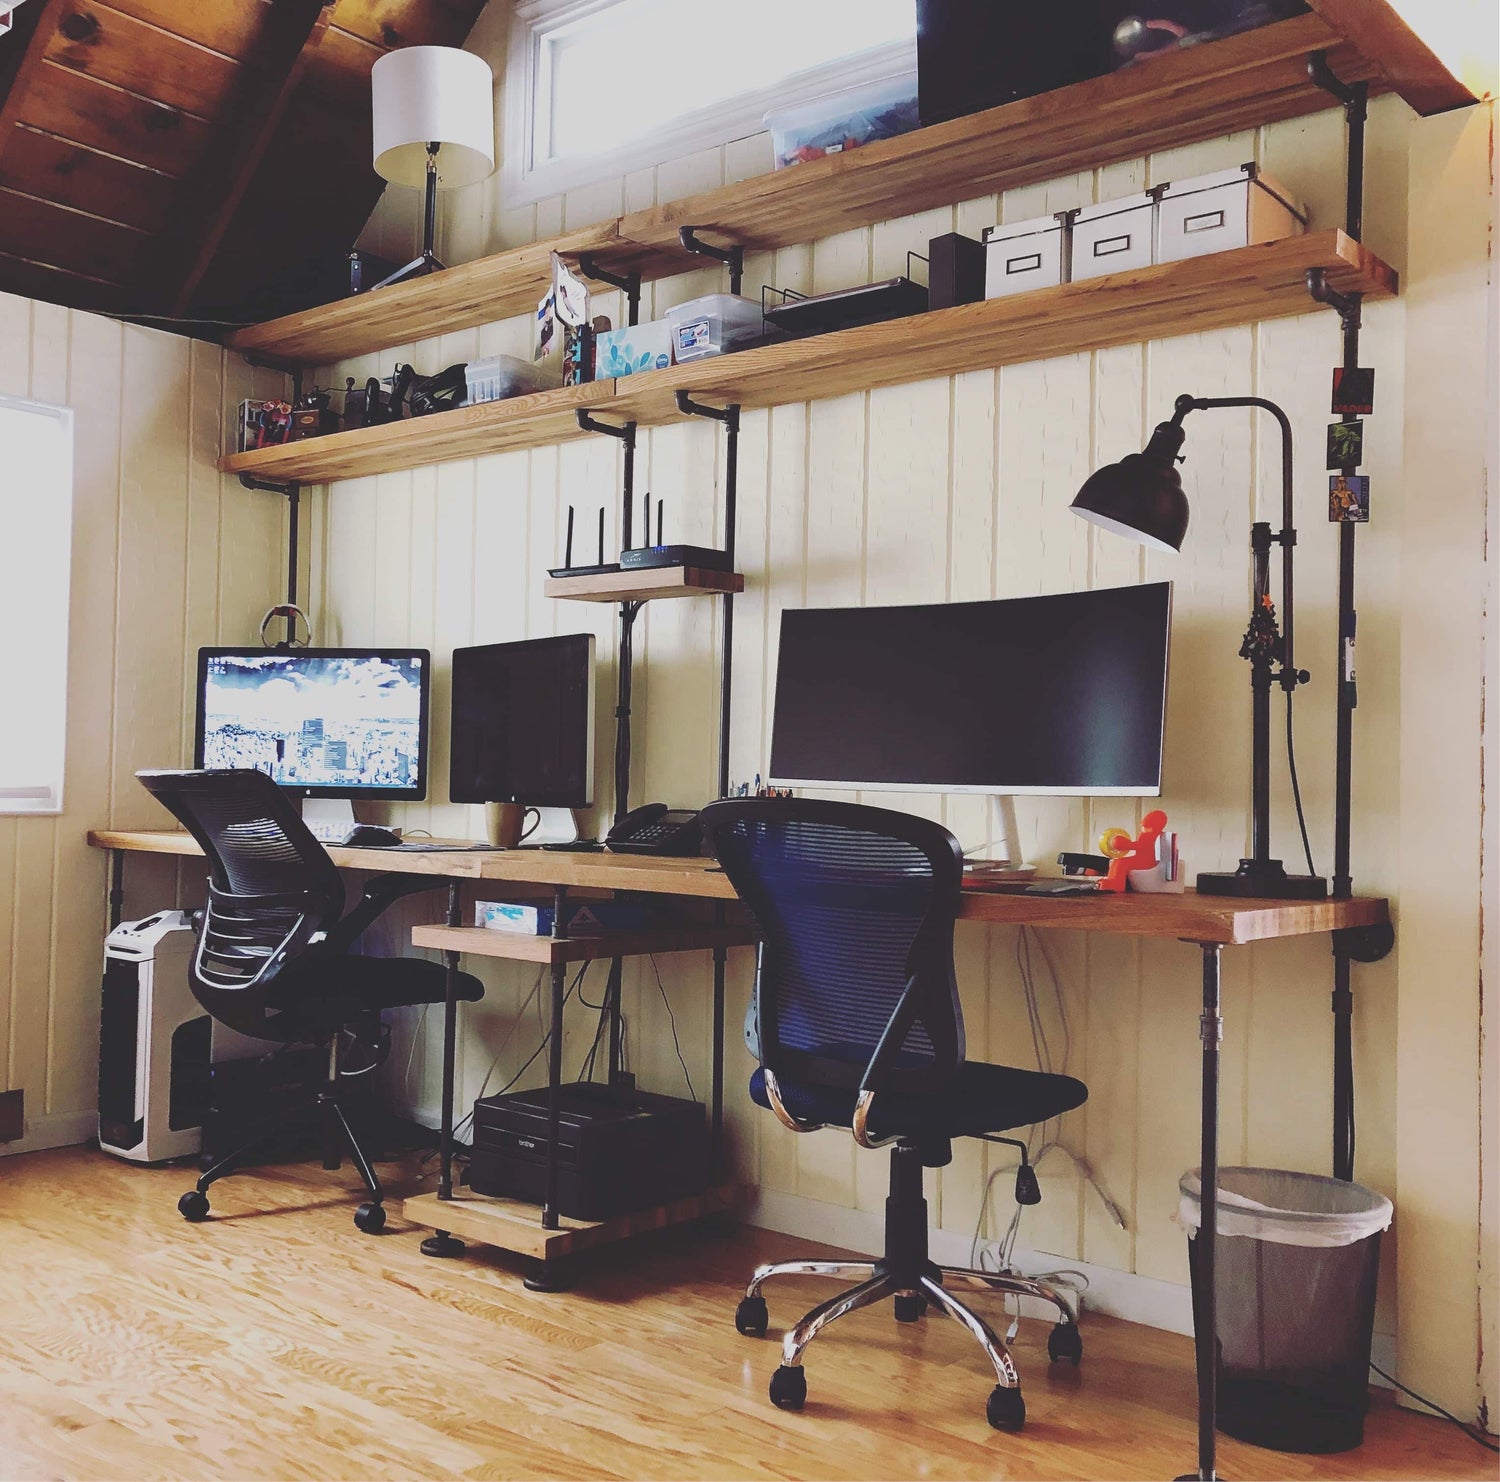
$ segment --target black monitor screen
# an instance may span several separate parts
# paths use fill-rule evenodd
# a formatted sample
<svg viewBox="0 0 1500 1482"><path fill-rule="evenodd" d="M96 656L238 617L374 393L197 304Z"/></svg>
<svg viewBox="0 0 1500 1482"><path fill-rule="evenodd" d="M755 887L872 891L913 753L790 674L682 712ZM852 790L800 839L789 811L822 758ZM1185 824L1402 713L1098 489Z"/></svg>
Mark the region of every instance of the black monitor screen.
<svg viewBox="0 0 1500 1482"><path fill-rule="evenodd" d="M594 637L583 634L457 649L453 654L450 795L454 802L518 802L535 806L583 808L592 804L593 756Z"/></svg>
<svg viewBox="0 0 1500 1482"><path fill-rule="evenodd" d="M204 648L199 654L196 766L262 770L297 796L421 800L426 792L426 730L430 669L426 650L326 649L279 650Z"/></svg>
<svg viewBox="0 0 1500 1482"><path fill-rule="evenodd" d="M782 617L770 767L773 780L786 785L996 793L1149 795L1160 791L1171 588L1170 582L1113 589L975 603L785 611Z"/></svg>

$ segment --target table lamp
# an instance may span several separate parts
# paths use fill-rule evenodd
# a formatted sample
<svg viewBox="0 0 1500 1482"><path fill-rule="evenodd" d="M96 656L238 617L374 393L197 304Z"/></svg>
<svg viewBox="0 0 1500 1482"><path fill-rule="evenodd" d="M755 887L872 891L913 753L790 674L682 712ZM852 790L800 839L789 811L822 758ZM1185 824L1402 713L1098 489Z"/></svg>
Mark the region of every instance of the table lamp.
<svg viewBox="0 0 1500 1482"><path fill-rule="evenodd" d="M493 76L489 65L480 57L455 47L412 46L385 53L372 68L373 160L375 171L390 183L425 188L424 238L422 254L378 284L376 289L443 268L434 253L436 191L472 184L489 177L494 168Z"/></svg>
<svg viewBox="0 0 1500 1482"><path fill-rule="evenodd" d="M1275 533L1266 521L1252 524L1253 594L1251 618L1239 651L1251 664L1252 702L1252 770L1251 855L1232 873L1200 873L1196 882L1199 893L1225 896L1315 900L1327 896L1327 882L1313 873L1293 756L1291 718L1293 693L1311 677L1294 665L1293 553L1295 548L1292 433L1288 417L1275 403L1256 397L1201 398L1184 395L1177 398L1172 419L1156 426L1144 451L1098 470L1086 481L1072 503L1072 511L1089 522L1160 551L1179 552L1189 524L1189 504L1175 465L1186 437L1182 423L1193 410L1255 407L1271 413L1281 425L1283 528ZM1277 683L1287 695L1288 760L1309 875L1289 875L1281 860L1270 856L1270 691ZM1272 545L1281 546L1283 634L1279 630L1269 587L1269 558Z"/></svg>

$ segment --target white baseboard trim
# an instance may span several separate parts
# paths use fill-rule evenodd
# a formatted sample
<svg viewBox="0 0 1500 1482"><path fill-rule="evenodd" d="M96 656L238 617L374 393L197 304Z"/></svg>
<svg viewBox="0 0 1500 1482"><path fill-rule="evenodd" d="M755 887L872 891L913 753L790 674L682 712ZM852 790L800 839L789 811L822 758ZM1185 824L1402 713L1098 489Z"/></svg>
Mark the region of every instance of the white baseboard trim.
<svg viewBox="0 0 1500 1482"><path fill-rule="evenodd" d="M0 1157L80 1144L88 1141L98 1134L98 1115L95 1110L47 1115L39 1117L27 1117L25 1132L21 1139L0 1144Z"/></svg>

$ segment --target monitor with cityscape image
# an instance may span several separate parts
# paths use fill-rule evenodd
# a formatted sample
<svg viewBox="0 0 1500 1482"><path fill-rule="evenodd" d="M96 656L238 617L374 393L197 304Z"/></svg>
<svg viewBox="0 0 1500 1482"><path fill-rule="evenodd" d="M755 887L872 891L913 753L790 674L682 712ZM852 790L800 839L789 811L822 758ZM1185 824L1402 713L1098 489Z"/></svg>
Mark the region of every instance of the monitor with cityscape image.
<svg viewBox="0 0 1500 1482"><path fill-rule="evenodd" d="M411 801L425 797L430 656L426 650L206 648L199 651L196 766L210 768L251 768L265 772L295 796L320 798L380 798Z"/></svg>

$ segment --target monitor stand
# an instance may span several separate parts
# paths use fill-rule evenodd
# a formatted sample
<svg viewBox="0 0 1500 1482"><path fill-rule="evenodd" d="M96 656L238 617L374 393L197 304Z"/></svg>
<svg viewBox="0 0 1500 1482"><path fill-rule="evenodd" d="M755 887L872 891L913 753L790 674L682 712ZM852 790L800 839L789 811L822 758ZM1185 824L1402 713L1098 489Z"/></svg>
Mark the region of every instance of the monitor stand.
<svg viewBox="0 0 1500 1482"><path fill-rule="evenodd" d="M311 831L323 843L341 843L357 825L351 802L348 798L304 798L301 802L301 816Z"/></svg>
<svg viewBox="0 0 1500 1482"><path fill-rule="evenodd" d="M543 807L538 809L540 820L537 826L525 841L526 846L564 845L578 842L581 836L577 815L573 809L556 807Z"/></svg>
<svg viewBox="0 0 1500 1482"><path fill-rule="evenodd" d="M973 874L1002 875L1012 871L1029 877L1034 872L1034 866L1025 865L1013 800L1011 795L990 795L987 849L988 857L968 860L965 867Z"/></svg>

